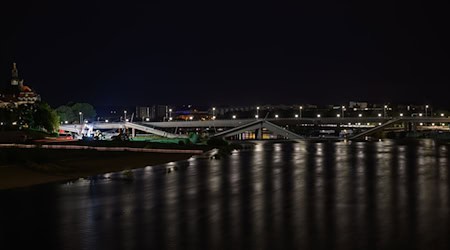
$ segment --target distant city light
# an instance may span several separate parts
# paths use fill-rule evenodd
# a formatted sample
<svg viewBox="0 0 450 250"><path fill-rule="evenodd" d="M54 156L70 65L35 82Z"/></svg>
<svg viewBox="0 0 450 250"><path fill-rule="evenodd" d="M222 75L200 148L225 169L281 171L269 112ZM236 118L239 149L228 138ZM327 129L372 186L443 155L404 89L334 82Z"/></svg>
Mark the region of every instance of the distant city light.
<svg viewBox="0 0 450 250"><path fill-rule="evenodd" d="M358 117L362 117L362 114L359 114Z"/></svg>
<svg viewBox="0 0 450 250"><path fill-rule="evenodd" d="M258 106L257 109L258 110L261 108Z"/></svg>
<svg viewBox="0 0 450 250"><path fill-rule="evenodd" d="M422 117L424 115L421 113L419 113L419 116Z"/></svg>
<svg viewBox="0 0 450 250"><path fill-rule="evenodd" d="M258 119L260 117L257 115L255 115L255 118ZM234 115L234 117L233 120L235 117Z"/></svg>
<svg viewBox="0 0 450 250"><path fill-rule="evenodd" d="M67 120L63 123L68 124L68 121Z"/></svg>
<svg viewBox="0 0 450 250"><path fill-rule="evenodd" d="M191 116L189 118L190 120L194 120L192 119L195 117Z"/></svg>
<svg viewBox="0 0 450 250"><path fill-rule="evenodd" d="M337 114L336 117L339 118L342 116L339 114Z"/></svg>
<svg viewBox="0 0 450 250"><path fill-rule="evenodd" d="M212 119L215 120L216 118L216 116L212 116Z"/></svg>
<svg viewBox="0 0 450 250"><path fill-rule="evenodd" d="M420 126L423 126L423 123L419 123Z"/></svg>
<svg viewBox="0 0 450 250"><path fill-rule="evenodd" d="M400 117L403 117L403 113L400 113Z"/></svg>
<svg viewBox="0 0 450 250"><path fill-rule="evenodd" d="M295 114L295 118L298 118L300 116L297 114Z"/></svg>
<svg viewBox="0 0 450 250"><path fill-rule="evenodd" d="M435 123L432 123L432 126L435 126Z"/></svg>
<svg viewBox="0 0 450 250"><path fill-rule="evenodd" d="M380 113L379 112L378 117L381 117L383 115Z"/></svg>
<svg viewBox="0 0 450 250"><path fill-rule="evenodd" d="M169 121L172 121L174 119L171 117L169 117Z"/></svg>
<svg viewBox="0 0 450 250"><path fill-rule="evenodd" d="M15 122L12 122L12 125L17 125L17 124L16 120Z"/></svg>
<svg viewBox="0 0 450 250"><path fill-rule="evenodd" d="M441 113L440 116L443 117L444 117L444 113Z"/></svg>
<svg viewBox="0 0 450 250"><path fill-rule="evenodd" d="M319 114L317 114L317 117L320 118L322 116Z"/></svg>
<svg viewBox="0 0 450 250"><path fill-rule="evenodd" d="M150 121L150 118L148 117L144 120L149 121Z"/></svg>
<svg viewBox="0 0 450 250"><path fill-rule="evenodd" d="M382 125L382 123L378 123L378 125Z"/></svg>
<svg viewBox="0 0 450 250"><path fill-rule="evenodd" d="M110 121L107 119L104 121L107 123Z"/></svg>
<svg viewBox="0 0 450 250"><path fill-rule="evenodd" d="M280 116L277 114L276 113L275 118L278 118Z"/></svg>
<svg viewBox="0 0 450 250"><path fill-rule="evenodd" d="M88 124L88 120L85 120L85 123ZM128 122L128 119L127 120Z"/></svg>
<svg viewBox="0 0 450 250"><path fill-rule="evenodd" d="M236 119L236 115L234 115L233 114L232 119Z"/></svg>

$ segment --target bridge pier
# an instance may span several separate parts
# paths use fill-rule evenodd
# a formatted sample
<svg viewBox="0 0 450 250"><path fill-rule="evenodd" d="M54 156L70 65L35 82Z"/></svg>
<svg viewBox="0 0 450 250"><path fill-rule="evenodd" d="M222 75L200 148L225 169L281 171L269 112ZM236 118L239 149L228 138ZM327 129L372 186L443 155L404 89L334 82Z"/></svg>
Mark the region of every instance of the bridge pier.
<svg viewBox="0 0 450 250"><path fill-rule="evenodd" d="M136 135L135 128L132 128L132 137L133 139Z"/></svg>

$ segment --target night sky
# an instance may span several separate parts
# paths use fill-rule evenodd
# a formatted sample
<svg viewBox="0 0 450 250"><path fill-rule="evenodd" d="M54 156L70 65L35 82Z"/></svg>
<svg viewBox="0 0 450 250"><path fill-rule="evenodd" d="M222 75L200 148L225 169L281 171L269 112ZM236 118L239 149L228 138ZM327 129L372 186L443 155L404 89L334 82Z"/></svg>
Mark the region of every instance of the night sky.
<svg viewBox="0 0 450 250"><path fill-rule="evenodd" d="M202 105L234 104L239 105L312 103L323 104L356 101L430 104L450 106L449 69L448 4L429 1L357 1L353 3L341 1L298 1L294 4L280 2L233 3L226 1L208 1L215 4L197 4L192 1L175 2L171 1L133 4L128 1L99 3L94 1L84 4L79 1L50 1L1 2L0 79L4 86L8 84L12 62L18 62L19 71L25 82L41 94L42 99L55 106L72 101L83 101L98 105L197 104Z"/></svg>

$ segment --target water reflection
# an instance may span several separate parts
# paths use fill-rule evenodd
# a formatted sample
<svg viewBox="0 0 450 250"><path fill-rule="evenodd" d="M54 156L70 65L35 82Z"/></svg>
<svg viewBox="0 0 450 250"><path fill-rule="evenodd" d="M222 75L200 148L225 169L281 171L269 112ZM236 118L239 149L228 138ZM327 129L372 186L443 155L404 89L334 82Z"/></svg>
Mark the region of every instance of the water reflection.
<svg viewBox="0 0 450 250"><path fill-rule="evenodd" d="M240 151L220 160L194 158L187 161L149 167L133 171L134 181L121 180L121 173L113 173L67 184L54 184L0 192L3 202L0 211L0 249L21 248L25 238L55 249L159 249L163 248L224 249L428 249L448 249L450 191L449 150L448 145L429 140L399 142L386 140L377 142L354 142L316 143L304 141L293 143L260 142L254 148Z"/></svg>

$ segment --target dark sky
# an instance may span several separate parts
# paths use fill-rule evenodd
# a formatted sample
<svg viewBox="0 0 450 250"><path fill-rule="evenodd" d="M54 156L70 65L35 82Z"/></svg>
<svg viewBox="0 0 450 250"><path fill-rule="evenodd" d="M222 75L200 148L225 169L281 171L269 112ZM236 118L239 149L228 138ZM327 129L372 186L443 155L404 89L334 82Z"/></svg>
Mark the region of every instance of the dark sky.
<svg viewBox="0 0 450 250"><path fill-rule="evenodd" d="M2 1L0 9L1 20L0 57L0 80L7 85L12 61L18 63L20 74L31 87L37 90L45 101L55 106L70 101L84 101L99 105L111 105L182 104L187 103L207 105L232 104L299 103L345 103L351 100L376 102L417 103L430 103L450 106L449 69L448 4L430 1L358 1L354 3L342 1L298 1L294 4L279 1L250 3L221 1L211 4L196 4L192 1L158 3L154 1L139 4L123 1L118 3L89 1L86 5L80 1L54 1Z"/></svg>

